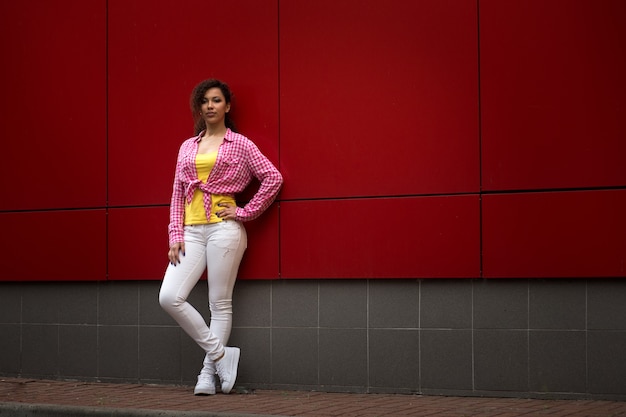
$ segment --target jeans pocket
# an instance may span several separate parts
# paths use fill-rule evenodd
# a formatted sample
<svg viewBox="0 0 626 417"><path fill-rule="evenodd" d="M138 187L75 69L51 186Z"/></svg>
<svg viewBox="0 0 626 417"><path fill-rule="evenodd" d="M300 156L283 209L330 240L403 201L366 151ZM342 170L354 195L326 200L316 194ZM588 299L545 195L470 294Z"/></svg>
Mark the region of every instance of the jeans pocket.
<svg viewBox="0 0 626 417"><path fill-rule="evenodd" d="M193 225L186 225L183 227L184 235L184 241L186 242L203 243L203 235L202 230L200 227Z"/></svg>
<svg viewBox="0 0 626 417"><path fill-rule="evenodd" d="M214 234L212 241L216 246L224 249L235 250L239 248L242 242L243 226L239 222L233 221L224 221L219 223L219 228L218 232Z"/></svg>

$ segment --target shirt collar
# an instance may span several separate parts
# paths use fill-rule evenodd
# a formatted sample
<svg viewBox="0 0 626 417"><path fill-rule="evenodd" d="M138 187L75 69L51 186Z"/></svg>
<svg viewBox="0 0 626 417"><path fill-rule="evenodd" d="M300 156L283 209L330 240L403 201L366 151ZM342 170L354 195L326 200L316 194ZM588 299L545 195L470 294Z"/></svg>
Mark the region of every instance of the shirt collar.
<svg viewBox="0 0 626 417"><path fill-rule="evenodd" d="M233 133L230 128L227 128L227 130L225 134L224 139L230 142L234 141L233 140ZM201 139L205 132L205 129L198 134L198 135L195 140L196 142L200 142Z"/></svg>

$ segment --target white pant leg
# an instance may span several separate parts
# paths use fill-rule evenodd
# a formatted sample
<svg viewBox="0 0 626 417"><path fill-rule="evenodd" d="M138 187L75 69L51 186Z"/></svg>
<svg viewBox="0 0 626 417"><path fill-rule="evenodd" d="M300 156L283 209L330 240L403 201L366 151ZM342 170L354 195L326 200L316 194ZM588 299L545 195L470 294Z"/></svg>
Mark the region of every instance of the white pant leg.
<svg viewBox="0 0 626 417"><path fill-rule="evenodd" d="M207 354L213 360L220 357L223 353L223 346L219 338L210 331L202 315L186 301L188 296L200 278L206 267L206 231L204 226L185 227L185 255L181 257L180 263L176 265L168 265L161 288L159 296L160 305Z"/></svg>
<svg viewBox="0 0 626 417"><path fill-rule="evenodd" d="M239 222L230 220L211 225L211 231L207 243L206 255L209 298L209 306L211 313L210 329L213 334L218 337L223 345L227 344L232 329L232 295L240 263L247 246L247 236L244 226Z"/></svg>

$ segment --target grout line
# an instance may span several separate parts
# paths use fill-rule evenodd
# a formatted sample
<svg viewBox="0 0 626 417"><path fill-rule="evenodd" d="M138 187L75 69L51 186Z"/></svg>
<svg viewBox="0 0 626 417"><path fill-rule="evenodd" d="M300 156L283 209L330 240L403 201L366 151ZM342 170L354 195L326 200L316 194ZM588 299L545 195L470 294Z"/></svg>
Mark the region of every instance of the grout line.
<svg viewBox="0 0 626 417"><path fill-rule="evenodd" d="M422 327L421 323L422 311L422 280L418 280L418 333L418 392L422 392L423 389L422 384L422 354L421 350L422 342Z"/></svg>
<svg viewBox="0 0 626 417"><path fill-rule="evenodd" d="M316 286L317 288L317 321L316 325L317 339L317 381L317 385L320 386L321 384L321 357L320 350L321 352L320 345L320 312L321 306L320 300L321 286L321 282L318 281Z"/></svg>
<svg viewBox="0 0 626 417"><path fill-rule="evenodd" d="M589 390L589 353L588 355L589 347L589 335L588 328L589 330L588 321L588 301L589 293L588 288L589 286L589 282L588 278L585 282L585 343L585 390L588 394Z"/></svg>
<svg viewBox="0 0 626 417"><path fill-rule="evenodd" d="M367 278L366 283L366 392L369 393L371 389L372 385L371 376L371 368L370 364L371 358L371 353L370 348L371 346L370 331L370 284L371 280Z"/></svg>
<svg viewBox="0 0 626 417"><path fill-rule="evenodd" d="M101 284L98 280L96 283L96 315L95 319L96 325L96 371L95 379L99 379L101 374L100 365L101 348L100 339L100 304L101 288Z"/></svg>
<svg viewBox="0 0 626 417"><path fill-rule="evenodd" d="M475 340L474 311L474 289L476 280L471 280L471 287L470 295L471 299L470 302L471 310L470 314L471 328L471 371L472 391L476 391L475 380Z"/></svg>
<svg viewBox="0 0 626 417"><path fill-rule="evenodd" d="M273 321L273 304L274 298L273 294L274 286L274 280L270 280L269 285L269 346L269 351L270 373L270 383L274 383L273 369L274 371L273 354L273 328L274 330Z"/></svg>
<svg viewBox="0 0 626 417"><path fill-rule="evenodd" d="M530 327L530 287L531 285L530 280L526 279L527 293L527 309L526 313L527 317L526 329L527 335L527 385L526 390L530 393L531 379L531 355L530 338L531 334Z"/></svg>

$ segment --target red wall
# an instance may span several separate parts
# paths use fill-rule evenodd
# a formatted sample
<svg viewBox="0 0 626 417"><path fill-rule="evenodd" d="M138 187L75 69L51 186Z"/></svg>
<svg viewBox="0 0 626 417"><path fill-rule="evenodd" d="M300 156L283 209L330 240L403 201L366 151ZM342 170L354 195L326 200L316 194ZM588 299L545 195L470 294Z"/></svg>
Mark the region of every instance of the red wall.
<svg viewBox="0 0 626 417"><path fill-rule="evenodd" d="M192 134L188 99L191 88L202 78L224 78L236 92L232 110L240 131L254 140L283 173L286 181L278 202L260 219L247 225L250 243L241 272L242 279L290 278L625 277L626 239L626 55L622 50L626 37L626 2L619 0L427 0L378 2L373 0L241 0L211 4L210 14L204 1L93 0L25 0L0 3L2 74L6 86L0 100L4 116L0 131L4 150L0 157L0 227L5 231L0 248L6 255L0 280L54 280L161 279L166 264L168 207L177 147Z"/></svg>
<svg viewBox="0 0 626 417"><path fill-rule="evenodd" d="M480 0L480 55L481 151L483 273L485 277L574 277L626 276L626 80L626 56L624 49L626 38L626 2L619 0L536 0L520 1Z"/></svg>

